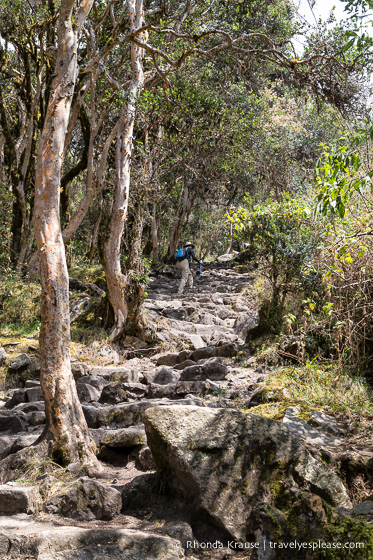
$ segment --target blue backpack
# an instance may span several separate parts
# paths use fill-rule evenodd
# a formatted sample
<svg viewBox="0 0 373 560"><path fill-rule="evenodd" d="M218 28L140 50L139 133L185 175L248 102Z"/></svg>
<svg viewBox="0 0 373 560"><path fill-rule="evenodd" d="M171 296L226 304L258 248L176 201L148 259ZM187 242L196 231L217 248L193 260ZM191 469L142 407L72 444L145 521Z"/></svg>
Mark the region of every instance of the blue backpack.
<svg viewBox="0 0 373 560"><path fill-rule="evenodd" d="M187 255L186 252L186 248L183 247L179 249L178 250L176 254L176 258L179 259L185 259Z"/></svg>

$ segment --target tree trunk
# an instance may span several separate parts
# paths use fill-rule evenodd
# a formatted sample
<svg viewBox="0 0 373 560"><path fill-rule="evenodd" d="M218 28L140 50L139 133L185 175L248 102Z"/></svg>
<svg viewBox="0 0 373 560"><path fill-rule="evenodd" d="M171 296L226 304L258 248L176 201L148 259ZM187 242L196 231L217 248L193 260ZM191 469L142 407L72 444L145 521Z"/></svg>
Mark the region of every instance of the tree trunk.
<svg viewBox="0 0 373 560"><path fill-rule="evenodd" d="M12 213L11 234L10 253L11 264L16 265L20 253L22 233L22 224L23 226L22 213L21 208L17 197L14 194L13 198Z"/></svg>
<svg viewBox="0 0 373 560"><path fill-rule="evenodd" d="M46 115L38 152L35 191L35 233L39 254L42 296L40 342L41 368L40 380L45 400L47 423L46 436L50 441L49 453L53 460L64 465L74 462L86 464L96 464L95 451L78 397L75 383L71 372L70 357L69 282L60 219L60 186L62 157L71 104L77 73L77 40L91 6L91 0L83 0L75 17L75 25L72 20L75 0L62 0L58 25L58 49L55 75L51 88Z"/></svg>
<svg viewBox="0 0 373 560"><path fill-rule="evenodd" d="M129 88L127 103L122 113L120 126L117 133L116 158L116 169L117 175L113 206L110 221L108 235L103 247L104 257L104 266L109 296L114 312L114 327L109 339L114 340L122 337L125 331L126 322L128 318L133 322L140 301L145 289L141 284L131 279L129 274L123 274L121 269L120 256L121 241L125 223L127 219L129 194L133 133L137 100L144 83L143 60L143 49L132 43L131 48L131 58L132 76ZM143 7L142 0L127 0L131 34L142 26L143 16Z"/></svg>
<svg viewBox="0 0 373 560"><path fill-rule="evenodd" d="M88 258L89 262L92 263L95 254L97 250L98 244L100 226L102 221L103 213L103 194L101 191L100 195L99 204L99 213L97 219L95 223L94 229L92 237L91 246L89 251Z"/></svg>
<svg viewBox="0 0 373 560"><path fill-rule="evenodd" d="M82 105L79 117L84 144L79 161L65 173L61 180L61 221L64 227L70 220L70 199L69 188L71 181L87 168L87 167L91 157L93 161L93 156L91 146L93 147L94 137L91 142L91 124L84 108ZM87 192L92 188L87 179ZM67 146L67 137L65 140L64 152L66 152ZM94 96L94 91L90 93Z"/></svg>
<svg viewBox="0 0 373 560"><path fill-rule="evenodd" d="M153 209L151 221L151 227L152 249L152 262L154 263L158 262L159 258L158 241L158 236L157 215L156 217L157 211L157 204L155 201L153 204Z"/></svg>
<svg viewBox="0 0 373 560"><path fill-rule="evenodd" d="M181 232L181 222L179 218L177 217L171 231L169 246L167 254L167 262L171 261L175 256L177 250L177 246L178 242Z"/></svg>
<svg viewBox="0 0 373 560"><path fill-rule="evenodd" d="M179 206L171 232L169 246L166 259L167 262L174 260L177 249L177 245L182 231L188 223L190 214L196 197L196 191L191 196L187 185L185 185L184 190L184 194L182 202L181 207Z"/></svg>
<svg viewBox="0 0 373 560"><path fill-rule="evenodd" d="M119 121L113 128L106 141L103 148L98 167L97 178L97 189L93 189L93 169L92 165L94 156L93 151L93 146L96 135L93 131L90 136L90 145L88 153L87 191L86 192L69 224L63 229L62 234L63 240L65 244L70 242L84 218L90 206L96 195L102 191L104 180L104 175L109 151L118 129ZM31 277L35 277L40 275L39 255L36 251L31 257L27 267L27 275Z"/></svg>
<svg viewBox="0 0 373 560"><path fill-rule="evenodd" d="M233 237L233 225L234 224L230 223L230 234L229 238L228 245L226 252L227 254L230 253L232 247Z"/></svg>
<svg viewBox="0 0 373 560"><path fill-rule="evenodd" d="M20 250L16 266L17 272L21 272L29 249L32 244L31 233L32 235L32 210L27 201L26 194L26 184L30 171L30 166L34 167L34 158L32 158L34 141L34 119L35 113L39 104L42 88L42 82L41 78L43 69L43 54L41 51L41 62L36 75L37 86L35 95L32 101L30 113L27 116L27 123L25 131L24 140L25 147L21 157L19 155L19 163L20 169L19 176L19 180L16 186L17 193L22 213L23 228L21 237Z"/></svg>
<svg viewBox="0 0 373 560"><path fill-rule="evenodd" d="M130 241L130 250L129 257L126 263L127 286L126 291L126 297L128 313L125 328L125 333L136 336L143 333L145 325L141 312L141 307L146 286L142 280L142 277L145 271L143 261L140 256L144 225L144 205L141 200L138 205L131 230Z"/></svg>

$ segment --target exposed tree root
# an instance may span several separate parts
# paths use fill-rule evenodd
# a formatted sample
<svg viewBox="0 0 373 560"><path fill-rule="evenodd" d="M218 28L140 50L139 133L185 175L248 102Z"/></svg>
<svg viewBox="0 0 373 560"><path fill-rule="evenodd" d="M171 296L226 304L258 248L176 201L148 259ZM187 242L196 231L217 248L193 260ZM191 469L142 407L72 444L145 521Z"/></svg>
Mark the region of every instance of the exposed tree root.
<svg viewBox="0 0 373 560"><path fill-rule="evenodd" d="M21 478L23 474L29 470L35 460L41 461L49 459L51 463L51 451L53 451L52 440L47 431L45 431L34 444L9 455L0 462L0 483L3 484L7 482ZM76 476L88 476L92 478L100 478L104 477L104 470L99 460L90 454L88 454L83 457L81 462L70 463L69 470Z"/></svg>

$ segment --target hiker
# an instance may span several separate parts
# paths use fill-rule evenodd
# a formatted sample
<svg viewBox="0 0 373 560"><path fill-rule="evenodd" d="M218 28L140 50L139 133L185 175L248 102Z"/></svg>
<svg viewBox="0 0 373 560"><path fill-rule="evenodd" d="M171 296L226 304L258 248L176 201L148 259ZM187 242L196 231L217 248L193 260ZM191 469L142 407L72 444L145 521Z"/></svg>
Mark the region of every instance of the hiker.
<svg viewBox="0 0 373 560"><path fill-rule="evenodd" d="M202 260L198 260L195 255L194 250L194 246L191 242L187 242L182 249L179 249L176 255L176 265L181 275L181 280L178 292L179 295L183 294L186 283L191 290L193 287L193 276L189 264L191 258L198 263L202 265Z"/></svg>

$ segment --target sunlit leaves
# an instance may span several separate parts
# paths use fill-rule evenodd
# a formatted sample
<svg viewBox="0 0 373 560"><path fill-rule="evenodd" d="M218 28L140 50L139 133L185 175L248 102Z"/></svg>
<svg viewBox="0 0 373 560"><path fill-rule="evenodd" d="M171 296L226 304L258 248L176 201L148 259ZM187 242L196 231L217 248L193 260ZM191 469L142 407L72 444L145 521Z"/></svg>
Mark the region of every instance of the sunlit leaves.
<svg viewBox="0 0 373 560"><path fill-rule="evenodd" d="M343 219L346 215L347 207L353 193L363 194L367 188L372 191L371 173L362 175L359 173L362 163L361 159L358 153L345 145L333 150L323 144L319 147L322 152L322 156L317 163L317 169L318 175L316 179L315 186L317 193L317 207L318 211L325 215L329 213L336 215Z"/></svg>

